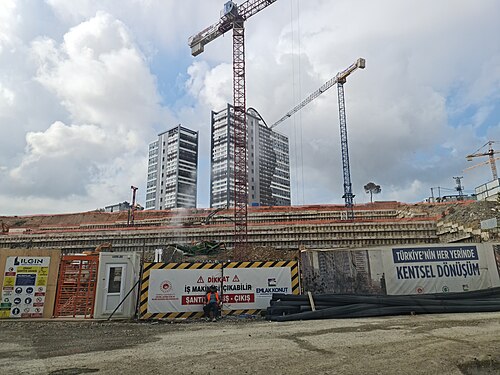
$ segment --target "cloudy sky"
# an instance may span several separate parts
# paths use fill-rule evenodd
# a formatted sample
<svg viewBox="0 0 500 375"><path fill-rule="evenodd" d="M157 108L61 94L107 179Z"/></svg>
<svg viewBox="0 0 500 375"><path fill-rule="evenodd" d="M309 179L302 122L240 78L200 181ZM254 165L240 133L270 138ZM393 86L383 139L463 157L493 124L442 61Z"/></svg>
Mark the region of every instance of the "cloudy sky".
<svg viewBox="0 0 500 375"><path fill-rule="evenodd" d="M139 186L138 202L144 204L148 145L159 133L179 124L200 131L198 201L200 208L209 206L209 156L210 110L220 110L232 99L231 32L206 46L204 54L191 57L187 38L217 21L224 0L166 0L0 0L0 215L87 211L131 199L130 185ZM355 72L345 86L351 172L355 202L362 203L370 199L362 187L371 180L383 188L376 200L421 201L429 196L431 187L441 187L441 194L453 194L454 176L462 176L466 191L492 179L488 164L463 172L469 166L483 162L485 157L466 162L465 155L476 151L490 139L500 141L500 2L496 0L279 0L246 22L247 102L271 124L319 86L362 56L367 60L366 69ZM292 118L275 129L290 138L293 204L342 203L343 188L336 89L329 90Z"/></svg>

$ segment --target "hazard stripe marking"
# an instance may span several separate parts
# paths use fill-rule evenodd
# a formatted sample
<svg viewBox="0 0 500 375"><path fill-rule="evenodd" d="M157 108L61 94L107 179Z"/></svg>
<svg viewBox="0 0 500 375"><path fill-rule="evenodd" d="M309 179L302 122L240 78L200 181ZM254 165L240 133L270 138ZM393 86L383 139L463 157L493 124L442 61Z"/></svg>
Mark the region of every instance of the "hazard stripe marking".
<svg viewBox="0 0 500 375"><path fill-rule="evenodd" d="M173 319L187 319L200 318L204 315L203 312L182 312L160 313L151 313L147 312L148 293L150 272L155 269L213 269L236 268L260 268L283 267L290 267L292 290L292 294L299 294L300 288L300 282L298 261L246 261L244 262L208 263L191 263L187 262L179 263L144 263L141 283L140 288L140 294L139 317L144 320ZM238 310L223 310L221 315L226 316L251 315L258 315L263 310L257 309L242 309Z"/></svg>

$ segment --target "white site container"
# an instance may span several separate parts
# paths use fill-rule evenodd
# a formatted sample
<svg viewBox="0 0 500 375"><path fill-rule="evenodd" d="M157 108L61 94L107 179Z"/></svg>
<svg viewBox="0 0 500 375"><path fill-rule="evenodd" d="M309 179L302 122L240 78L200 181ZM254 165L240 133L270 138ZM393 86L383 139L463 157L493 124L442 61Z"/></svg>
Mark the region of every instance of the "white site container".
<svg viewBox="0 0 500 375"><path fill-rule="evenodd" d="M113 315L113 318L133 318L136 306L138 285L134 286L140 276L140 257L139 253L131 252L101 252L99 260L99 268L94 313L94 318L101 319L109 317L122 300L123 302Z"/></svg>

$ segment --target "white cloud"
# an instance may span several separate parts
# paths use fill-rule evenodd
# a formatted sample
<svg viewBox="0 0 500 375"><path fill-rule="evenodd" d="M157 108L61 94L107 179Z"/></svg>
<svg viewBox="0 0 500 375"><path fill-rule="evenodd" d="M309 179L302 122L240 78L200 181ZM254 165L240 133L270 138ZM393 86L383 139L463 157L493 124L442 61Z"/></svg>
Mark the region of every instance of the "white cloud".
<svg viewBox="0 0 500 375"><path fill-rule="evenodd" d="M99 11L96 16L72 28L64 37L64 43L58 48L52 40L43 39L33 42L33 51L40 61L40 67L36 79L47 88L55 92L71 115L74 121L83 121L118 128L123 125L130 129L140 130L144 128L143 124L155 121L159 115L159 97L157 93L155 79L150 73L144 58L138 49L133 44L123 23L108 14Z"/></svg>
<svg viewBox="0 0 500 375"><path fill-rule="evenodd" d="M95 16L71 28L65 35L61 44L46 37L38 38L31 43L31 50L28 55L36 68L34 77L46 90L44 96L54 95L61 104L71 122L68 126L62 121L55 121L47 129L26 132L26 148L18 164L2 171L2 191L9 202L17 195L43 199L64 200L71 202L65 210L86 209L113 203L118 198L115 193L132 184L142 186L146 170L145 156L148 142L154 135L153 124L168 114L160 107L155 78L150 72L144 57L134 44L125 25L107 13L98 12ZM14 94L4 89L0 92L13 98ZM100 186L111 188L104 195ZM122 181L126 185L117 186L115 181ZM142 173L129 174L140 169Z"/></svg>
<svg viewBox="0 0 500 375"><path fill-rule="evenodd" d="M202 55L192 59L186 39L216 21L223 4L219 0L178 2L154 0L112 1L84 0L76 2L48 0L35 9L27 3L4 0L0 4L0 124L10 138L0 138L0 204L11 213L89 209L129 198L129 184L144 186L147 144L157 133L179 123L200 131L199 205L208 206L210 110L219 110L232 99L231 32L208 45ZM256 108L270 125L312 91L360 57L367 58L367 69L355 72L345 85L349 146L353 187L357 202L368 201L362 186L372 180L383 188L377 199L421 200L429 195L429 186L455 186L452 178L468 166L464 157L490 139L500 139L499 113L500 49L496 36L500 34L499 5L495 0L472 2L463 0L425 1L309 1L292 0L276 2L246 23L247 104ZM336 88L331 89L277 129L290 137L295 203L342 202L342 177ZM489 178L489 171L478 167L465 176L464 183L469 189ZM24 197L30 197L32 205L25 209Z"/></svg>
<svg viewBox="0 0 500 375"><path fill-rule="evenodd" d="M232 66L229 64L220 64L209 70L207 64L195 62L188 69L189 79L186 86L190 94L200 101L202 105L208 106L214 110L220 110L225 108L226 103L232 103Z"/></svg>

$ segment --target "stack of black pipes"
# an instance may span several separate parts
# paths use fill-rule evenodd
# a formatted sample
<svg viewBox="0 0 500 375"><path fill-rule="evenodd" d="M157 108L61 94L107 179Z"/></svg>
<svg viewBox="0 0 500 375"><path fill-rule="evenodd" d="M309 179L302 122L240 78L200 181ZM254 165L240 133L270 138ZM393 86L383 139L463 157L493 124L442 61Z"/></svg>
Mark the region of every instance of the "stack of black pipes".
<svg viewBox="0 0 500 375"><path fill-rule="evenodd" d="M378 316L412 314L445 313L476 312L487 312L500 311L500 287L476 291L455 293L408 295L359 295L337 294L312 294L312 305L309 295L273 294L270 306L267 310L267 319L274 321L286 321L316 319L341 318L370 317Z"/></svg>

